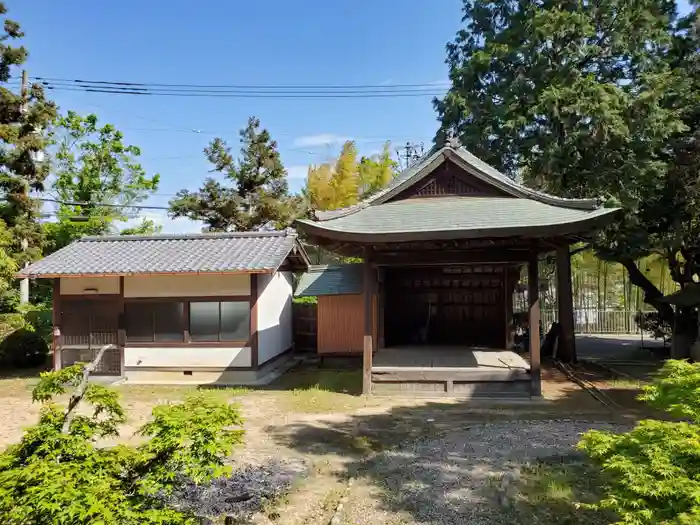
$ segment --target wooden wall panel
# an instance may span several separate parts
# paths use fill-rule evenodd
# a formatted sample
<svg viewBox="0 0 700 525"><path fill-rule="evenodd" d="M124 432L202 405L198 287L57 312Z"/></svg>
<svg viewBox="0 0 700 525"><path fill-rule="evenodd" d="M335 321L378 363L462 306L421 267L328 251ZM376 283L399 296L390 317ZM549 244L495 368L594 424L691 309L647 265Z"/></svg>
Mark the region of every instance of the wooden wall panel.
<svg viewBox="0 0 700 525"><path fill-rule="evenodd" d="M363 349L364 315L364 298L362 294L349 294L346 295L319 296L317 314L317 348L319 354L332 354L343 355L353 354L362 355ZM373 301L373 340L376 340L377 331L376 300L376 295Z"/></svg>
<svg viewBox="0 0 700 525"><path fill-rule="evenodd" d="M513 196L477 178L452 162L448 161L439 166L423 180L408 188L390 200L397 201L410 198L421 198L455 196L461 196L480 197L484 196L505 197Z"/></svg>

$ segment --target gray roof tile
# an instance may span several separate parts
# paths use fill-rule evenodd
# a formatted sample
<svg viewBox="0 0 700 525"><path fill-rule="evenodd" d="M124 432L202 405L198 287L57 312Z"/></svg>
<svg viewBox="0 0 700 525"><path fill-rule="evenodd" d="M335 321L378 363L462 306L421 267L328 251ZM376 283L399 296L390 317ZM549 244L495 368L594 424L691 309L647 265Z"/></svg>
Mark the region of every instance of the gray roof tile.
<svg viewBox="0 0 700 525"><path fill-rule="evenodd" d="M332 295L355 294L362 293L363 281L362 268L363 264L342 264L338 265L318 266L309 268L309 271L303 274L298 284L294 295L298 297Z"/></svg>
<svg viewBox="0 0 700 525"><path fill-rule="evenodd" d="M354 213L324 221L297 221L302 225L318 231L324 230L352 234L399 234L447 232L461 232L467 237L486 235L500 236L517 234L521 231L535 228L570 227L575 230L576 226L617 211L616 209L604 208L593 210L574 209L555 206L534 200L503 197L443 197L439 198L407 199L364 208Z"/></svg>
<svg viewBox="0 0 700 525"><path fill-rule="evenodd" d="M598 206L598 199L571 199L554 196L529 188L515 181L475 156L463 147L456 147L451 144L440 147L434 146L414 164L400 173L383 189L358 204L343 209L324 211L315 211L315 217L320 221L331 220L356 213L368 207L381 205L400 192L415 184L432 171L437 165L450 159L462 166L467 172L515 197L531 199L554 206L565 208L595 210Z"/></svg>
<svg viewBox="0 0 700 525"><path fill-rule="evenodd" d="M219 233L174 235L85 237L32 264L20 272L21 276L41 277L67 275L153 273L268 272L276 270L295 248L303 253L294 232L246 232L242 233Z"/></svg>

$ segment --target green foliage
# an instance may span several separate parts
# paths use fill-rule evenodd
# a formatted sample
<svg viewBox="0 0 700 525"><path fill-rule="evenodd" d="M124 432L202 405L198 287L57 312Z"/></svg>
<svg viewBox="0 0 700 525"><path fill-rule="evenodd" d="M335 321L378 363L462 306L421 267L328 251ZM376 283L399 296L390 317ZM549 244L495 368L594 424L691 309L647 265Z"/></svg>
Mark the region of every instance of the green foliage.
<svg viewBox="0 0 700 525"><path fill-rule="evenodd" d="M43 88L37 84L31 86L25 96L10 90L7 84L18 76L18 68L27 60L28 52L24 47L12 45L24 36L18 23L3 17L3 28L0 37L0 131L0 193L2 197L0 204L0 217L8 228L11 241L5 252L16 260L20 265L37 257L41 250L41 238L38 217L40 206L31 196L31 192L42 192L48 172L48 163L43 160L42 154L47 143L46 129L55 115L55 106L44 98ZM7 11L4 3L0 2L0 15L5 15Z"/></svg>
<svg viewBox="0 0 700 525"><path fill-rule="evenodd" d="M17 292L13 286L14 275L19 267L17 261L13 256L11 252L13 241L12 233L7 227L4 221L0 220L0 311L8 311L13 309L18 298Z"/></svg>
<svg viewBox="0 0 700 525"><path fill-rule="evenodd" d="M686 421L642 420L629 432L620 434L598 431L589 431L578 446L601 466L607 477L606 496L594 507L616 511L621 523L635 525L669 524L686 525L700 523L700 501L697 496L700 492L700 398L697 394L700 387L700 364L691 364L684 361L668 361L653 384L644 388L644 393L639 398Z"/></svg>
<svg viewBox="0 0 700 525"><path fill-rule="evenodd" d="M99 439L118 436L118 427L126 420L116 392L96 383L83 383L83 365L75 365L58 371L43 373L32 398L42 404L39 423L26 431L21 441L0 455L0 512L6 525L47 524L160 525L195 524L194 517L187 512L165 507L161 496L171 491L183 475L199 482L205 482L224 472L223 461L233 445L242 442L241 418L235 406L221 404L202 394L189 398L183 403L156 407L153 412L154 419L142 427L139 433L148 440L140 446L101 447L96 444ZM76 388L66 408L53 403L55 396L65 394L67 386ZM92 409L74 412L79 402L87 403ZM80 398L81 386L86 388Z"/></svg>
<svg viewBox="0 0 700 525"><path fill-rule="evenodd" d="M260 128L260 120L251 116L246 127L240 133L242 146L239 160L234 160L231 149L223 139L216 137L204 151L207 158L213 166L213 170L224 174L226 181L232 185L226 185L212 178L206 179L203 186L196 192L185 190L179 191L176 198L170 201L170 216L203 221L209 231L253 231L273 227L280 229L288 226L296 213L299 202L288 194L287 174L281 162L276 142L272 140L268 131Z"/></svg>
<svg viewBox="0 0 700 525"><path fill-rule="evenodd" d="M564 197L602 197L628 212L599 239L596 248L606 259L620 261L629 270L635 284L644 288L647 301L666 315L673 312L654 301L662 295L636 267L634 260L655 253L667 258L673 278L679 283L697 278L696 257L700 204L696 174L700 165L700 80L697 11L684 18L676 18L676 2L665 0L575 2L464 0L463 26L446 49L452 87L444 98L434 102L444 129L456 131L462 143L480 158L533 186Z"/></svg>
<svg viewBox="0 0 700 525"><path fill-rule="evenodd" d="M7 335L0 343L0 364L7 365L17 368L32 368L40 366L46 363L49 353L49 348L45 340L36 332L25 328L21 328Z"/></svg>
<svg viewBox="0 0 700 525"><path fill-rule="evenodd" d="M319 299L315 296L305 296L303 297L296 297L293 299L293 303L300 304L317 304Z"/></svg>
<svg viewBox="0 0 700 525"><path fill-rule="evenodd" d="M14 332L22 330L32 332L44 341L47 346L51 342L52 322L52 312L50 307L30 305L23 305L18 307L18 311L0 315L0 339L4 339ZM0 350L0 363L7 365L11 365L12 363L4 359L3 352ZM4 343L0 341L0 349Z"/></svg>
<svg viewBox="0 0 700 525"><path fill-rule="evenodd" d="M132 227L123 228L119 231L120 235L150 235L160 233L162 230L162 225L154 223L155 221L148 219L143 219L140 223Z"/></svg>
<svg viewBox="0 0 700 525"><path fill-rule="evenodd" d="M148 177L138 160L141 151L138 147L124 144L122 133L110 124L100 126L96 115L92 114L83 117L74 112L70 111L57 120L54 136L56 147L54 173L56 178L53 187L59 199L66 204L60 204L58 211L59 222L45 224L46 252L50 253L85 235L100 235L112 231L116 224L125 222L136 215L129 207L144 201L149 195L157 190L160 179L158 174ZM144 231L155 227L151 221L144 221L139 230Z"/></svg>

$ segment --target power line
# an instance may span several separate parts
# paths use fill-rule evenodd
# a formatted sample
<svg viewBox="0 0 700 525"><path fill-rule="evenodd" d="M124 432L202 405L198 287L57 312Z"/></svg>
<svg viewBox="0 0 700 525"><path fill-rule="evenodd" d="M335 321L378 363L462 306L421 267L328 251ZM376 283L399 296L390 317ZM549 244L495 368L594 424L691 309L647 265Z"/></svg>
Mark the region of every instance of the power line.
<svg viewBox="0 0 700 525"><path fill-rule="evenodd" d="M153 87L166 88L221 89L244 89L267 90L285 89L320 90L373 89L418 88L429 88L436 89L442 84L434 83L394 84L332 84L328 85L318 84L222 84L180 84L137 82L58 78L54 77L33 77L37 80L42 81L64 83L110 85L121 86L125 88L144 88Z"/></svg>
<svg viewBox="0 0 700 525"><path fill-rule="evenodd" d="M375 98L429 96L438 96L442 90L435 84L355 85L263 85L245 84L234 85L143 83L119 81L91 80L42 77L34 78L48 90L87 92L149 96L209 97L222 98Z"/></svg>
<svg viewBox="0 0 700 525"><path fill-rule="evenodd" d="M44 80L38 81L45 86L60 88L71 88L124 91L130 93L158 93L162 92L185 93L253 94L279 95L320 94L382 94L405 93L417 93L434 92L437 88L433 86L429 86L417 88L398 88L389 86L357 89L350 87L331 89L319 87L313 88L231 88L201 87L193 88L136 86L125 86L117 84L110 85L101 83L79 82L60 82Z"/></svg>
<svg viewBox="0 0 700 525"><path fill-rule="evenodd" d="M168 210L171 208L160 206L138 205L110 204L112 203L99 203L81 202L65 201L57 199L43 198L36 198L35 200L69 206L81 206L104 207L126 209L124 208L137 209L164 210Z"/></svg>
<svg viewBox="0 0 700 525"><path fill-rule="evenodd" d="M440 96L444 94L434 91L426 92L386 92L376 93L372 92L342 93L266 93L218 92L214 91L208 92L198 92L186 91L182 92L162 91L132 91L128 90L73 87L55 87L51 85L45 85L47 90L62 92L77 92L111 94L138 96L161 96L191 98L222 98L255 99L354 99L377 98L397 98L432 97Z"/></svg>

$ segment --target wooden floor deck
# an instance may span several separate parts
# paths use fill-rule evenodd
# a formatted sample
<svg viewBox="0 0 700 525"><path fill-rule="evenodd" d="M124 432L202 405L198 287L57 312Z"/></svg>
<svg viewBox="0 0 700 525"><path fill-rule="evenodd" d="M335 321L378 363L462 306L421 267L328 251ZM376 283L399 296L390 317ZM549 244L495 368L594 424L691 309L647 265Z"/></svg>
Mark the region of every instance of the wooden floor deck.
<svg viewBox="0 0 700 525"><path fill-rule="evenodd" d="M467 347L412 346L380 349L374 354L372 366L373 391L438 393L453 394L472 394L476 391L496 393L504 392L529 393L531 378L528 362L519 355L512 351Z"/></svg>

